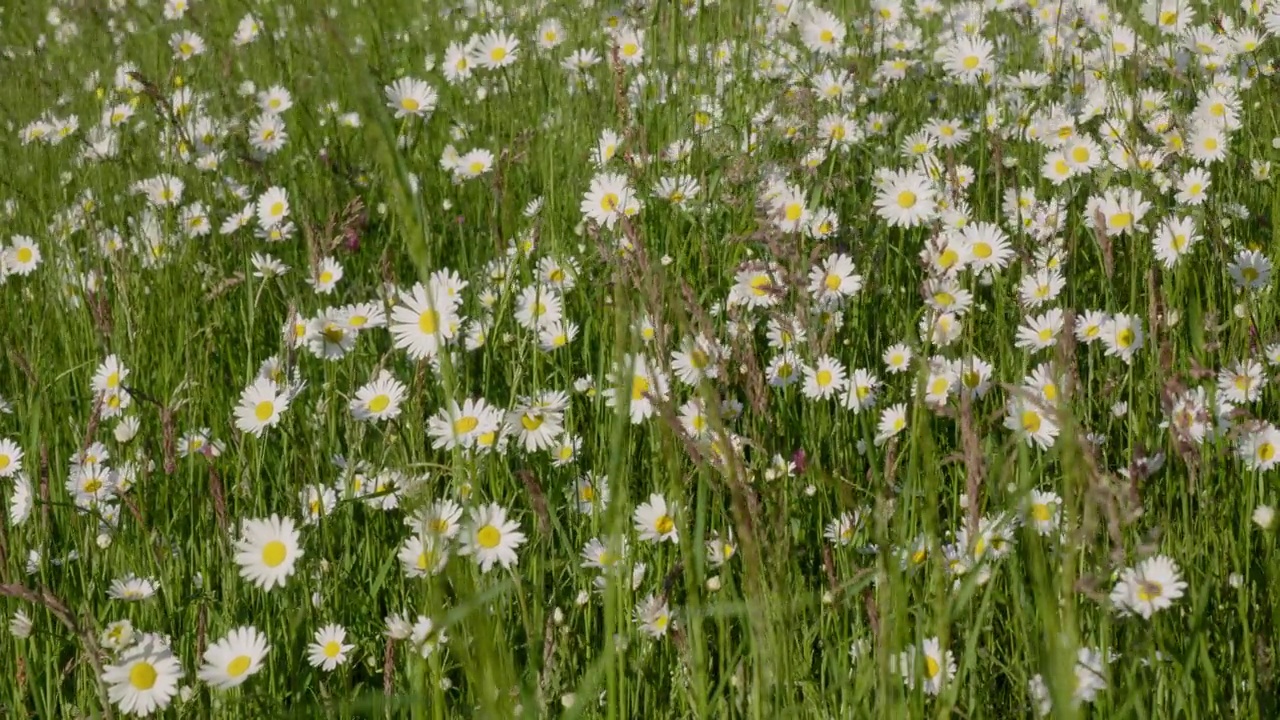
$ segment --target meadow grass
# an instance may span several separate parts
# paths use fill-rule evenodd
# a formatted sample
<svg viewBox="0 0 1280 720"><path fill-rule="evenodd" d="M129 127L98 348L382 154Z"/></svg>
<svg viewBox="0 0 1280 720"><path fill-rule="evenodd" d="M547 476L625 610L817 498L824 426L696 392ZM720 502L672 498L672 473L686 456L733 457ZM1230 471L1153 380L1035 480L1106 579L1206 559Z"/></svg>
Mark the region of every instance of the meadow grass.
<svg viewBox="0 0 1280 720"><path fill-rule="evenodd" d="M403 0L45 3L4 8L0 202L0 497L0 606L11 627L0 639L0 717L121 717L141 693L156 715L181 717L962 718L1276 718L1280 574L1269 506L1276 501L1276 300L1269 255L1276 250L1272 42L1280 8L1222 3L864 2L437 3ZM210 648L245 626L270 646L248 670ZM1083 137L1101 161L1054 181L1053 155ZM987 267L968 230L983 224L1010 252ZM970 79L961 42L979 35L994 46ZM386 408L360 392L384 373L401 384ZM467 428L448 407L471 398L493 407ZM1196 239L1173 247L1164 223L1187 217ZM1053 308L1065 314L1040 340L1027 326ZM1207 193L1184 195L1197 167L1211 173ZM429 96L391 90L402 77L426 81ZM454 78L452 44L466 48L468 75ZM489 531L515 554L484 559ZM278 117L288 137L263 140L263 122ZM896 373L886 352L901 342L911 352ZM579 48L597 60L571 71L563 63ZM271 217L274 187L285 191L287 217ZM346 632L335 647L315 633L332 624ZM287 110L270 107L272 85L288 90ZM294 535L253 523L291 517ZM1228 146L1224 158L1205 155L1210 135ZM950 148L946 124L973 134ZM352 319L378 316L390 327L359 327ZM494 502L519 529L484 514ZM444 500L463 511L439 524Z"/></svg>

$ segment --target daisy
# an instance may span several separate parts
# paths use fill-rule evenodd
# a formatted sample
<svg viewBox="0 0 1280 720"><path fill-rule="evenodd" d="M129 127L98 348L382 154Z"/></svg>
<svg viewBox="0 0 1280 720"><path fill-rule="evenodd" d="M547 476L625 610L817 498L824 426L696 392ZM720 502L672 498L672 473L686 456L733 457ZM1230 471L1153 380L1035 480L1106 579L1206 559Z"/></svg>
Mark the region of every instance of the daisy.
<svg viewBox="0 0 1280 720"><path fill-rule="evenodd" d="M406 350L410 358L417 360L434 358L441 344L454 337L459 323L454 300L444 290L440 289L433 283L430 289L417 282L409 293L400 295L400 302L392 310L390 328L397 348Z"/></svg>
<svg viewBox="0 0 1280 720"><path fill-rule="evenodd" d="M1054 445L1059 431L1058 426L1051 414L1034 402L1023 398L1014 398L1009 401L1006 407L1005 427L1011 430L1029 445L1033 445L1045 451Z"/></svg>
<svg viewBox="0 0 1280 720"><path fill-rule="evenodd" d="M429 506L418 511L413 517L405 519L405 523L417 528L418 533L424 536L447 541L453 539L460 532L462 513L462 509L455 501L448 499L436 500Z"/></svg>
<svg viewBox="0 0 1280 720"><path fill-rule="evenodd" d="M282 414L288 407L288 397L273 380L260 377L244 390L234 411L236 426L241 431L261 436L265 429L277 425Z"/></svg>
<svg viewBox="0 0 1280 720"><path fill-rule="evenodd" d="M270 646L263 635L253 626L243 626L235 629L209 647L203 655L203 665L196 675L199 679L220 690L225 690L237 687L261 670L263 661L270 650Z"/></svg>
<svg viewBox="0 0 1280 720"><path fill-rule="evenodd" d="M881 180L874 204L877 214L892 227L913 227L921 225L932 219L935 211L934 191L926 176L910 170L889 171Z"/></svg>
<svg viewBox="0 0 1280 720"><path fill-rule="evenodd" d="M1052 347L1056 344L1064 325L1063 312L1057 308L1052 308L1040 316L1029 316L1024 319L1024 323L1018 329L1014 346L1021 349L1034 351Z"/></svg>
<svg viewBox="0 0 1280 720"><path fill-rule="evenodd" d="M843 512L840 516L830 521L825 528L824 537L835 545L843 547L851 544L862 521L861 513L856 512Z"/></svg>
<svg viewBox="0 0 1280 720"><path fill-rule="evenodd" d="M1273 468L1280 460L1280 430L1269 424L1265 423L1256 429L1244 435L1241 440L1238 451L1248 469L1259 472L1266 472Z"/></svg>
<svg viewBox="0 0 1280 720"><path fill-rule="evenodd" d="M317 294L326 295L333 292L338 282L342 279L344 272L342 265L330 256L320 259L314 275L309 282Z"/></svg>
<svg viewBox="0 0 1280 720"><path fill-rule="evenodd" d="M1173 268L1181 258L1188 254L1200 238L1193 217L1177 217L1171 216L1165 218L1158 227L1152 239L1153 250L1157 258L1165 268Z"/></svg>
<svg viewBox="0 0 1280 720"><path fill-rule="evenodd" d="M997 224L985 222L968 223L959 232L959 238L964 250L963 254L968 260L966 264L977 273L1003 270L1012 258L1014 253L1007 236Z"/></svg>
<svg viewBox="0 0 1280 720"><path fill-rule="evenodd" d="M1045 491L1033 490L1026 503L1026 519L1029 525L1041 536L1048 536L1057 529L1059 521L1062 502L1060 496L1051 491Z"/></svg>
<svg viewBox="0 0 1280 720"><path fill-rule="evenodd" d="M474 67L471 58L472 45L454 42L446 48L443 59L441 68L448 83L456 85L470 78ZM393 108L409 113L402 105L403 97L392 99L389 95L389 100ZM432 92L432 103L434 106L434 92ZM415 114L421 104L414 108Z"/></svg>
<svg viewBox="0 0 1280 720"><path fill-rule="evenodd" d="M258 152L269 155L278 152L288 140L288 134L283 120L280 116L273 114L262 114L249 123L248 129L250 145Z"/></svg>
<svg viewBox="0 0 1280 720"><path fill-rule="evenodd" d="M874 407L876 400L876 390L879 385L879 379L867 369L859 368L853 371L846 384L846 391L843 397L843 405L848 409L858 413Z"/></svg>
<svg viewBox="0 0 1280 720"><path fill-rule="evenodd" d="M1131 363L1135 353L1143 347L1144 337L1141 318L1136 315L1131 315L1120 313L1111 317L1102 329L1101 338L1104 345L1106 355L1119 358L1127 363Z"/></svg>
<svg viewBox="0 0 1280 720"><path fill-rule="evenodd" d="M770 386L780 388L789 386L800 379L801 375L799 370L803 365L799 357L791 351L784 351L771 359L766 369L767 380Z"/></svg>
<svg viewBox="0 0 1280 720"><path fill-rule="evenodd" d="M357 390L355 397L350 402L350 412L356 420L380 421L397 417L400 412L400 406L407 391L405 385L384 369L374 380Z"/></svg>
<svg viewBox="0 0 1280 720"><path fill-rule="evenodd" d="M588 472L577 479L570 491L571 501L580 513L588 514L605 507L609 499L609 491L608 478L602 475L598 476Z"/></svg>
<svg viewBox="0 0 1280 720"><path fill-rule="evenodd" d="M896 658L898 669L908 687L915 688L918 684L928 695L938 695L945 684L955 675L957 668L952 651L942 649L938 638L934 637L925 640L919 647L911 646Z"/></svg>
<svg viewBox="0 0 1280 720"><path fill-rule="evenodd" d="M18 527L24 524L30 517L34 504L34 500L32 484L25 473L19 473L14 476L14 483L12 493L9 498L8 515L10 527Z"/></svg>
<svg viewBox="0 0 1280 720"><path fill-rule="evenodd" d="M6 438L0 438L0 478L6 478L11 477L20 472L22 468L23 450L13 440Z"/></svg>
<svg viewBox="0 0 1280 720"><path fill-rule="evenodd" d="M951 44L943 47L938 54L946 73L963 84L976 84L985 77L994 73L993 53L995 45L981 36L962 35Z"/></svg>
<svg viewBox="0 0 1280 720"><path fill-rule="evenodd" d="M488 404L484 398L467 398L461 406L452 400L428 420L427 427L428 435L432 438L432 448L448 450L454 447L470 448L476 445L482 438L496 434L502 423L502 412Z"/></svg>
<svg viewBox="0 0 1280 720"><path fill-rule="evenodd" d="M559 322L562 318L563 308L561 298L559 294L539 284L526 286L521 292L515 306L515 319L520 326L532 331L538 330L542 325Z"/></svg>
<svg viewBox="0 0 1280 720"><path fill-rule="evenodd" d="M447 564L449 556L446 541L434 535L413 535L405 540L398 551L397 556L407 577L411 578L419 578L437 574L442 571Z"/></svg>
<svg viewBox="0 0 1280 720"><path fill-rule="evenodd" d="M123 713L145 717L167 708L178 691L178 683L184 676L181 664L168 647L156 636L150 636L122 653L114 662L103 667L102 683L107 686L108 699Z"/></svg>
<svg viewBox="0 0 1280 720"><path fill-rule="evenodd" d="M435 109L438 99L437 92L425 82L416 78L402 77L386 87L384 91L388 106L393 111L396 118L429 116Z"/></svg>
<svg viewBox="0 0 1280 720"><path fill-rule="evenodd" d="M462 535L462 546L459 551L461 555L471 555L483 573L487 573L496 563L506 569L517 563L516 549L524 543L526 539L517 522L508 520L507 511L495 502L471 512L471 518L467 528Z"/></svg>
<svg viewBox="0 0 1280 720"><path fill-rule="evenodd" d="M314 640L308 647L308 661L311 666L330 672L347 661L349 652L354 649L353 645L345 644L346 631L341 625L331 624L318 629L313 636Z"/></svg>
<svg viewBox="0 0 1280 720"><path fill-rule="evenodd" d="M821 356L814 366L805 368L803 391L805 396L811 399L826 399L838 394L844 389L846 380L846 371L842 364L834 358L828 355Z"/></svg>
<svg viewBox="0 0 1280 720"><path fill-rule="evenodd" d="M283 518L274 514L268 519L246 519L242 524L240 537L235 543L236 552L235 561L240 568L240 576L267 591L277 586L283 587L294 571L297 560L305 554L299 546L299 533L295 530L293 520L287 517Z"/></svg>
<svg viewBox="0 0 1280 720"><path fill-rule="evenodd" d="M537 31L537 35L539 47L545 50L553 49L562 43L564 38L564 32L563 27L559 20L551 18L542 22Z"/></svg>
<svg viewBox="0 0 1280 720"><path fill-rule="evenodd" d="M883 354L882 359L886 367L887 372L894 374L899 374L904 372L909 369L909 365L913 355L912 350L905 344L898 343L887 348Z"/></svg>
<svg viewBox="0 0 1280 720"><path fill-rule="evenodd" d="M138 601L150 598L156 593L157 585L153 580L146 578L140 578L131 574L123 578L113 579L107 593L110 599L126 601Z"/></svg>
<svg viewBox="0 0 1280 720"><path fill-rule="evenodd" d="M641 540L657 542L669 541L673 543L678 543L678 531L665 499L662 495L655 493L650 495L648 501L640 505L635 511L633 517L634 526Z"/></svg>
<svg viewBox="0 0 1280 720"><path fill-rule="evenodd" d="M818 303L835 302L856 294L862 288L863 278L855 272L855 267L851 257L842 253L832 253L821 264L810 271L809 280L809 292Z"/></svg>
<svg viewBox="0 0 1280 720"><path fill-rule="evenodd" d="M288 90L281 86L276 85L257 94L257 99L260 110L265 113L281 114L293 106L292 97Z"/></svg>
<svg viewBox="0 0 1280 720"><path fill-rule="evenodd" d="M32 238L21 235L16 235L11 239L10 246L4 250L4 256L0 261L0 266L4 267L9 274L21 276L27 276L37 268L41 262L42 256L39 247Z"/></svg>
<svg viewBox="0 0 1280 720"><path fill-rule="evenodd" d="M697 386L706 378L716 378L719 374L719 363L722 352L718 345L704 336L682 340L682 349L673 352L671 358L672 369L678 379L683 383L690 386Z"/></svg>
<svg viewBox="0 0 1280 720"><path fill-rule="evenodd" d="M1259 251L1246 249L1239 251L1228 267L1228 271L1236 287L1247 289L1256 289L1264 287L1269 283L1272 266L1271 261Z"/></svg>
<svg viewBox="0 0 1280 720"><path fill-rule="evenodd" d="M560 320L540 325L537 329L540 349L546 352L550 352L560 349L573 342L579 331L579 326L571 321Z"/></svg>
<svg viewBox="0 0 1280 720"><path fill-rule="evenodd" d="M545 406L527 399L517 405L505 418L505 425L509 432L514 434L526 452L535 452L552 447L564 432L563 413L557 409Z"/></svg>
<svg viewBox="0 0 1280 720"><path fill-rule="evenodd" d="M169 43L176 59L184 61L204 53L205 49L205 42L198 34L188 31L174 33L170 38Z"/></svg>
<svg viewBox="0 0 1280 720"><path fill-rule="evenodd" d="M671 625L672 619L672 614L665 599L651 594L639 602L635 609L635 619L642 632L651 637L656 638L664 636Z"/></svg>
<svg viewBox="0 0 1280 720"><path fill-rule="evenodd" d="M644 355L627 355L609 376L610 387L604 392L608 407L615 408L621 406L618 386L622 386L621 392L629 394L629 416L632 424L638 424L651 417L655 411L654 401L665 401L668 388L667 376L661 369L652 367Z"/></svg>
<svg viewBox="0 0 1280 720"><path fill-rule="evenodd" d="M482 148L472 150L459 157L454 167L455 176L465 179L475 178L489 171L493 167L494 157L491 151Z"/></svg>
<svg viewBox="0 0 1280 720"><path fill-rule="evenodd" d="M800 27L802 39L805 45L810 51L825 55L834 55L841 49L847 32L845 25L831 13L816 7L810 7Z"/></svg>
<svg viewBox="0 0 1280 720"><path fill-rule="evenodd" d="M256 215L260 228L269 229L281 223L288 217L290 210L287 193L285 189L278 186L272 186L259 197L256 206Z"/></svg>
<svg viewBox="0 0 1280 720"><path fill-rule="evenodd" d="M636 66L641 64L645 56L644 41L644 31L634 28L626 28L614 34L614 45L617 49L620 61L625 65Z"/></svg>
<svg viewBox="0 0 1280 720"><path fill-rule="evenodd" d="M1111 593L1110 598L1113 604L1121 614L1134 613L1148 620L1154 613L1168 608L1183 595L1188 583L1182 580L1176 563L1166 556L1158 555L1143 561L1134 568L1126 568Z"/></svg>
<svg viewBox="0 0 1280 720"><path fill-rule="evenodd" d="M595 176L592 180L589 188L580 205L580 210L586 218L611 229L624 214L628 205L632 202L633 196L626 177L619 174L603 173Z"/></svg>
<svg viewBox="0 0 1280 720"><path fill-rule="evenodd" d="M878 422L875 442L877 446L882 445L888 440L902 432L907 427L906 404L899 403L887 408L882 411Z"/></svg>
<svg viewBox="0 0 1280 720"><path fill-rule="evenodd" d="M1178 191L1175 197L1176 201L1186 205L1197 206L1203 204L1207 197L1207 190L1211 182L1211 175L1202 168L1191 168L1180 178Z"/></svg>
<svg viewBox="0 0 1280 720"><path fill-rule="evenodd" d="M519 42L515 37L496 30L481 36L475 44L472 54L472 62L477 66L484 68L497 69L509 66L516 61Z"/></svg>
<svg viewBox="0 0 1280 720"><path fill-rule="evenodd" d="M337 493L331 488L314 483L303 488L299 493L299 499L303 515L303 523L309 525L314 524L331 513L337 503Z"/></svg>

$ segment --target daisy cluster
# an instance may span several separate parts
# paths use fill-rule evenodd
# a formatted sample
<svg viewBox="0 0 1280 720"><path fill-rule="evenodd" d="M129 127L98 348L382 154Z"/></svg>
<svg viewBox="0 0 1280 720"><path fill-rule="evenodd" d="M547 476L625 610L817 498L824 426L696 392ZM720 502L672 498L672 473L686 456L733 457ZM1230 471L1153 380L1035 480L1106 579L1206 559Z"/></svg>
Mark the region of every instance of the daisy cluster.
<svg viewBox="0 0 1280 720"><path fill-rule="evenodd" d="M21 20L33 45L3 47L9 63L45 88L4 140L14 179L2 181L0 431L0 590L15 638L0 654L19 671L0 710L61 717L89 706L126 715L267 713L378 693L425 695L451 712L506 717L564 712L798 715L785 699L801 684L813 715L833 718L872 704L895 716L1126 713L1173 714L1192 706L1257 714L1267 688L1154 691L1219 666L1255 677L1268 660L1226 648L1274 639L1273 472L1280 460L1270 373L1280 363L1273 276L1271 133L1276 1L872 0L868 7L812 0L451 3L393 26L375 2L296 4L109 0L99 12L68 1ZM75 647L79 696L46 698L33 678L57 668L65 647ZM72 58L73 84L46 55ZM803 670L783 681L771 656Z"/></svg>

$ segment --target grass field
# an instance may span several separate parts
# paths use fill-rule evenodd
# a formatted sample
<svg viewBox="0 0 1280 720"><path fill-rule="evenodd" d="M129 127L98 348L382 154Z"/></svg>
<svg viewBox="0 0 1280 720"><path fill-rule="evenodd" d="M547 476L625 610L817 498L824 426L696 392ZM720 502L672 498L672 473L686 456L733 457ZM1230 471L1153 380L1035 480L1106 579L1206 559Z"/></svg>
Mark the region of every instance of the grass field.
<svg viewBox="0 0 1280 720"><path fill-rule="evenodd" d="M0 9L0 158L0 502L0 717L366 718L1280 718L1280 564L1275 535L1279 342L1272 256L1279 249L1272 161L1280 145L1271 31L1280 32L1280 4L989 0L567 2L39 0Z"/></svg>

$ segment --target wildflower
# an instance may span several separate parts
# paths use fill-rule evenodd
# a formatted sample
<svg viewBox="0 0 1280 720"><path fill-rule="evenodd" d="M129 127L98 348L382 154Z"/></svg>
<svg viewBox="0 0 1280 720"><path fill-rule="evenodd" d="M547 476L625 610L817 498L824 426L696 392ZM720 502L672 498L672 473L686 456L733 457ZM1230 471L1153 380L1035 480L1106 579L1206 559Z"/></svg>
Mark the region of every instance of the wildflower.
<svg viewBox="0 0 1280 720"><path fill-rule="evenodd" d="M353 645L345 644L346 631L341 625L331 624L318 629L314 635L314 641L308 647L308 661L310 665L328 672L343 664L347 661L349 652L354 649Z"/></svg>
<svg viewBox="0 0 1280 720"><path fill-rule="evenodd" d="M277 586L284 587L288 577L294 573L297 560L305 554L299 546L299 534L294 528L293 520L287 517L282 519L274 514L266 519L249 519L242 522L240 538L235 542L235 561L240 568L241 577L261 588L268 591Z"/></svg>
<svg viewBox="0 0 1280 720"><path fill-rule="evenodd" d="M473 511L467 531L463 535L463 545L459 552L464 555L471 555L483 573L487 573L496 562L506 570L517 563L516 549L526 541L526 536L520 531L518 522L509 520L505 509L496 504L490 504Z"/></svg>
<svg viewBox="0 0 1280 720"><path fill-rule="evenodd" d="M243 626L235 629L208 647L203 656L204 663L196 676L216 689L225 690L237 687L261 670L263 662L271 647L264 636L253 626Z"/></svg>
<svg viewBox="0 0 1280 720"><path fill-rule="evenodd" d="M185 676L181 665L168 646L153 635L127 650L114 662L103 667L102 681L107 687L108 699L124 713L145 717L167 708L178 691L178 682Z"/></svg>

